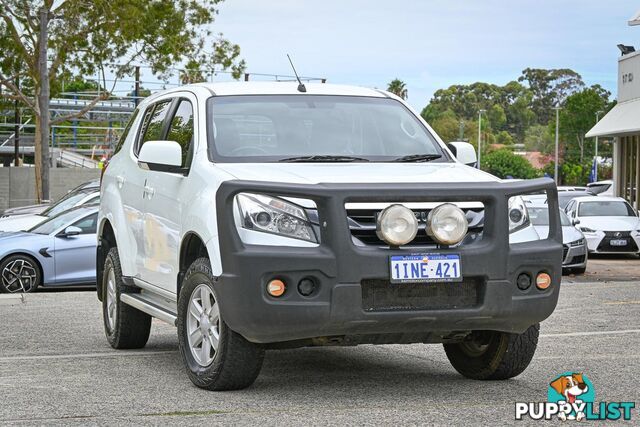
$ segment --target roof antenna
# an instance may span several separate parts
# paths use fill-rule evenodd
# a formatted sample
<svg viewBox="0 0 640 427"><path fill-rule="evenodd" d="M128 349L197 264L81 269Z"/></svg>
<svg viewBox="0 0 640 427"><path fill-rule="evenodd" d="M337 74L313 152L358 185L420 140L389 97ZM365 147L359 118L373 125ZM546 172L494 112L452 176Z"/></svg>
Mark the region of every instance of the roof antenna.
<svg viewBox="0 0 640 427"><path fill-rule="evenodd" d="M305 86L298 75L293 63L288 53L287 56L288 58L296 78L299 84L297 88L298 91L303 93L307 91Z"/></svg>

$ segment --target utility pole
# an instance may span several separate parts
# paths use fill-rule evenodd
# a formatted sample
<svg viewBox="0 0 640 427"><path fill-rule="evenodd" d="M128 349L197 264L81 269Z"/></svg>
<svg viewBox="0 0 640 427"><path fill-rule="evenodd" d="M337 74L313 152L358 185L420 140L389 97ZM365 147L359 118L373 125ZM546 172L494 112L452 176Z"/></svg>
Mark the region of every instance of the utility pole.
<svg viewBox="0 0 640 427"><path fill-rule="evenodd" d="M559 173L558 175L559 167L559 113L560 107L553 107L556 112L556 116L555 139L555 156L554 175L554 179L557 186L559 182Z"/></svg>
<svg viewBox="0 0 640 427"><path fill-rule="evenodd" d="M478 157L477 168L480 169L481 167L481 155L482 151L481 138L481 123L482 115L485 111L484 109L480 109L478 115L479 115L478 128Z"/></svg>
<svg viewBox="0 0 640 427"><path fill-rule="evenodd" d="M139 66L135 66L135 73L134 94L134 105L137 107L139 103L140 81L140 68Z"/></svg>
<svg viewBox="0 0 640 427"><path fill-rule="evenodd" d="M14 108L14 166L19 166L19 157L20 123L21 119L20 114L20 108L19 101L15 99ZM17 89L20 90L20 83L19 76L16 76L15 83Z"/></svg>
<svg viewBox="0 0 640 427"><path fill-rule="evenodd" d="M50 115L49 108L50 94L49 73L47 61L48 28L49 16L49 11L45 6L39 9L40 29L38 44L38 72L40 79L40 89L38 95L38 105L40 118L39 122L40 142L40 162L42 166L41 176L36 178L36 185L38 201L42 202L49 199L49 172L50 164L49 141L49 133ZM38 156L38 151L36 148L36 160Z"/></svg>
<svg viewBox="0 0 640 427"><path fill-rule="evenodd" d="M595 136L595 174L594 178L596 183L598 180L598 136ZM599 121L599 115L604 112L602 111L598 111L594 114L596 115L596 125Z"/></svg>

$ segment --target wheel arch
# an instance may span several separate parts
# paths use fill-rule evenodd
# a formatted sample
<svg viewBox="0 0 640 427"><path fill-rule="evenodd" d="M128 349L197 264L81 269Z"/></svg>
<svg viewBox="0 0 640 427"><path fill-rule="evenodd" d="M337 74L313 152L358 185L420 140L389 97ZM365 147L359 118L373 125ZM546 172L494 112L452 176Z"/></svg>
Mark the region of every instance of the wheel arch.
<svg viewBox="0 0 640 427"><path fill-rule="evenodd" d="M99 301L102 301L103 296L102 283L102 279L106 257L109 251L113 247L117 247L117 243L115 233L112 225L108 218L104 218L100 223L98 229L98 238L96 253L96 290Z"/></svg>
<svg viewBox="0 0 640 427"><path fill-rule="evenodd" d="M203 257L210 258L207 249L204 238L203 240L197 232L190 231L185 234L180 245L179 260L179 271L177 276L176 291L176 295L180 296L180 288L185 274L192 263L197 259Z"/></svg>

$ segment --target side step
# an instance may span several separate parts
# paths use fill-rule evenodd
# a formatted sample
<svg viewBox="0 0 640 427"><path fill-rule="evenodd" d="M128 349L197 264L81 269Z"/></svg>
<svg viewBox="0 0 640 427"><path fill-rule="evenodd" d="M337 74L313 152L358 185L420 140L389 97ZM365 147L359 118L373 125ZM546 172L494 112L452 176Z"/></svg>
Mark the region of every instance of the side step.
<svg viewBox="0 0 640 427"><path fill-rule="evenodd" d="M176 314L158 305L146 298L144 294L140 293L133 294L129 293L124 293L120 295L120 301L152 316L168 323L176 327L177 318Z"/></svg>

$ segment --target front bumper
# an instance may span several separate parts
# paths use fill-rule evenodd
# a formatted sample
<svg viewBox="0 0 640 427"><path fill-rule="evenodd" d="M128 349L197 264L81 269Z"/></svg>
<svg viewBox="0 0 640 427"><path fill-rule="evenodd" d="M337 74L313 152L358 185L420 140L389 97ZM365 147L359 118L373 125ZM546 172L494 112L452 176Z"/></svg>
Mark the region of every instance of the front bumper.
<svg viewBox="0 0 640 427"><path fill-rule="evenodd" d="M620 232L623 236L617 237L608 234L616 232L595 231L594 233L584 233L587 243L589 253L602 254L635 254L640 253L640 235L634 232ZM628 245L620 247L611 246L608 242L613 239L623 239L628 240Z"/></svg>
<svg viewBox="0 0 640 427"><path fill-rule="evenodd" d="M566 245L563 254L563 261L562 268L582 268L586 267L587 263L588 254L587 241L583 244L578 246L574 246Z"/></svg>
<svg viewBox="0 0 640 427"><path fill-rule="evenodd" d="M220 250L223 272L215 286L222 316L230 327L252 342L270 343L322 337L388 335L402 341L401 335L438 331L442 337L450 333L480 329L519 332L548 317L556 307L561 277L562 242L559 214L551 215L549 239L509 245L507 210L508 197L547 190L550 212L558 212L556 187L551 180L541 179L528 182L496 183L372 185L344 184L296 185L240 181L228 181L222 184L217 195L217 217L227 221L218 221ZM391 200L401 202L481 201L485 207L485 222L482 240L453 249L442 248L434 252L460 254L464 284L443 284L438 294L448 296L448 304L411 308L370 308L365 302L375 290L367 289L364 285L373 282L384 286L389 277L389 256L426 251L418 249L390 249L374 247L357 247L352 243L345 212L345 202L386 202ZM248 192L311 199L317 204L320 226L320 246L311 248L271 247L243 244L238 235L232 214L234 196L241 192ZM540 272L548 272L552 278L552 285L545 291L538 290L534 284L523 292L515 284L518 274L525 272L534 277ZM279 277L289 285L284 297L276 299L266 294L266 282ZM298 293L296 283L308 276L316 280L316 291L308 298ZM457 292L473 290L475 299L456 305ZM413 286L416 297L428 305L430 298L423 288ZM402 295L404 285L391 285L387 291Z"/></svg>

